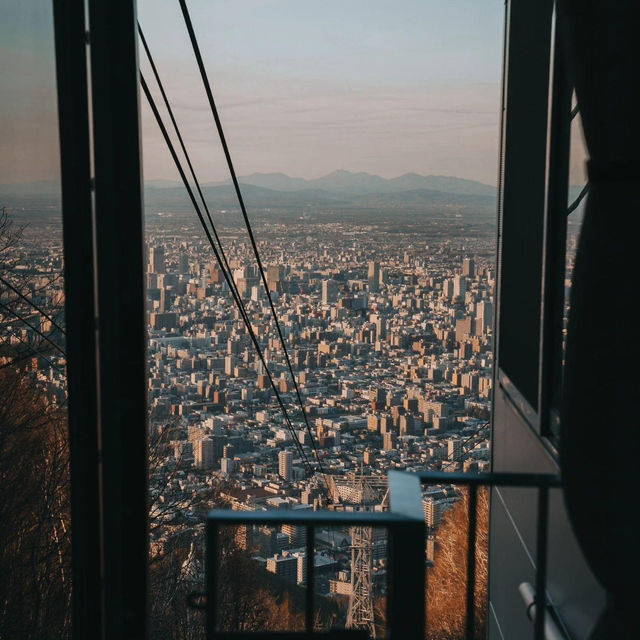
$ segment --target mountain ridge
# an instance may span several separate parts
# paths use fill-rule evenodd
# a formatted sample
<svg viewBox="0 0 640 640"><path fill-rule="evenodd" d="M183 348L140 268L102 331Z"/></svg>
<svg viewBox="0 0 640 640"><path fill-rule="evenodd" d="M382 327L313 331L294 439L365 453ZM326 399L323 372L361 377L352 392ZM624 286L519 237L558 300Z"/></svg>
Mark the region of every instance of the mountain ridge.
<svg viewBox="0 0 640 640"><path fill-rule="evenodd" d="M320 190L334 194L354 196L374 194L394 193L419 189L427 189L455 194L490 196L496 197L496 189L481 182L450 176L408 173L392 178L386 178L366 172L354 172L339 169L318 178L309 179L293 177L281 172L265 173L256 172L237 178L241 184L283 192L316 191ZM0 184L0 194L15 194L29 192L33 194L58 193L60 188L56 181L35 181L12 184ZM183 186L181 182L168 179L153 179L145 181L145 188L150 189L164 190ZM202 187L214 187L230 185L230 180L203 183Z"/></svg>
<svg viewBox="0 0 640 640"><path fill-rule="evenodd" d="M422 209L434 206L493 207L496 201L496 189L479 182L448 176L425 176L415 173L407 173L391 179L364 172L357 173L339 169L319 178L312 179L294 178L282 173L256 173L238 178L246 203L252 209L282 208L339 209L387 208L394 209ZM145 209L191 208L182 183L169 180L150 180L145 182ZM25 183L18 185L0 185L0 200L9 195L8 206L23 200L43 200L48 192L59 195L59 186L55 183ZM237 205L235 191L231 182L227 181L204 183L202 187L209 206L221 209L234 209Z"/></svg>
<svg viewBox="0 0 640 640"><path fill-rule="evenodd" d="M406 173L394 178L386 178L366 172L353 172L342 169L338 169L326 175L313 179L295 178L283 173L255 173L239 177L240 183L281 191L300 191L319 188L334 193L352 196L379 193L393 193L407 190L428 189L463 195L496 196L496 188L477 181L450 176L436 175L423 175L416 173ZM227 181L207 183L207 186L217 186L231 183Z"/></svg>
<svg viewBox="0 0 640 640"><path fill-rule="evenodd" d="M250 209L259 209L285 207L310 208L393 208L419 208L437 205L473 206L490 207L495 205L495 196L455 194L429 189L412 189L382 193L378 192L342 193L319 188L294 191L282 191L244 183L241 178L240 184L246 204ZM187 197L182 185L173 188L153 189L146 189L145 204L151 207L174 207L187 202ZM218 208L232 209L237 207L235 191L231 183L211 185L203 185L203 192L209 205Z"/></svg>

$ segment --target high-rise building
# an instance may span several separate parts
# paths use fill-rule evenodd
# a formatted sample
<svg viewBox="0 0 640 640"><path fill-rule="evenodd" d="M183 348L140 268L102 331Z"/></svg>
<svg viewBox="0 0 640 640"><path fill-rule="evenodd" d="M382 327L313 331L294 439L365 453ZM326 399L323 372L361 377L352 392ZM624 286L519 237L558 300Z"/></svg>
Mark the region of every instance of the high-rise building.
<svg viewBox="0 0 640 640"><path fill-rule="evenodd" d="M380 292L380 267L378 262L374 261L370 261L368 265L368 287L370 292L375 293Z"/></svg>
<svg viewBox="0 0 640 640"><path fill-rule="evenodd" d="M436 499L432 497L426 497L423 502L423 507L425 519L425 524L430 528L436 527L441 523L442 516L448 505L445 501Z"/></svg>
<svg viewBox="0 0 640 640"><path fill-rule="evenodd" d="M306 584L307 578L307 571L306 552L297 555L297 584Z"/></svg>
<svg viewBox="0 0 640 640"><path fill-rule="evenodd" d="M171 329L177 327L177 315L174 313L151 313L149 317L149 322L152 328L160 330L161 329Z"/></svg>
<svg viewBox="0 0 640 640"><path fill-rule="evenodd" d="M380 417L379 425L380 423L380 431L383 435L389 433L393 431L393 421L391 415L384 415Z"/></svg>
<svg viewBox="0 0 640 640"><path fill-rule="evenodd" d="M394 449L396 444L396 435L391 432L385 432L383 435L383 450L388 451Z"/></svg>
<svg viewBox="0 0 640 640"><path fill-rule="evenodd" d="M226 287L226 282L224 276L222 272L218 267L217 263L213 262L209 264L209 279L212 284L224 284Z"/></svg>
<svg viewBox="0 0 640 640"><path fill-rule="evenodd" d="M384 340L387 335L387 325L386 321L382 316L378 315L372 316L372 321L374 322L376 330L376 340Z"/></svg>
<svg viewBox="0 0 640 640"><path fill-rule="evenodd" d="M462 271L462 275L471 278L475 278L475 263L473 259L469 258L465 258L463 261Z"/></svg>
<svg viewBox="0 0 640 640"><path fill-rule="evenodd" d="M283 265L270 265L267 269L267 280L270 291L280 291L282 282L284 278L284 269Z"/></svg>
<svg viewBox="0 0 640 640"><path fill-rule="evenodd" d="M456 275L453 279L453 298L458 298L456 297L464 298L466 291L466 278L460 275Z"/></svg>
<svg viewBox="0 0 640 640"><path fill-rule="evenodd" d="M276 554L272 557L267 559L266 570L287 580L297 581L298 558L292 555L288 556Z"/></svg>
<svg viewBox="0 0 640 640"><path fill-rule="evenodd" d="M334 280L322 280L322 305L328 305L337 301L338 293L338 283Z"/></svg>
<svg viewBox="0 0 640 640"><path fill-rule="evenodd" d="M234 459L223 457L220 462L220 469L222 473L227 475L232 473L235 469L235 463Z"/></svg>
<svg viewBox="0 0 640 640"><path fill-rule="evenodd" d="M289 524L282 524L282 533L286 535L289 540L289 544L293 547L303 547L306 543L306 527L302 526L295 525Z"/></svg>
<svg viewBox="0 0 640 640"><path fill-rule="evenodd" d="M400 415L398 419L398 426L400 435L409 435L413 434L414 428L414 420L412 416L408 415Z"/></svg>
<svg viewBox="0 0 640 640"><path fill-rule="evenodd" d="M443 294L445 298L450 299L453 297L453 281L450 279L445 279L443 282L442 288Z"/></svg>
<svg viewBox="0 0 640 640"><path fill-rule="evenodd" d="M150 249L149 262L149 270L154 273L160 274L165 272L165 259L164 248L161 246L157 247L153 247Z"/></svg>
<svg viewBox="0 0 640 640"><path fill-rule="evenodd" d="M292 474L293 452L284 450L279 453L278 459L279 465L279 475L284 479L288 481L292 480Z"/></svg>
<svg viewBox="0 0 640 640"><path fill-rule="evenodd" d="M452 460L456 459L461 455L462 451L462 444L460 440L451 438L447 442L447 457Z"/></svg>
<svg viewBox="0 0 640 640"><path fill-rule="evenodd" d="M369 414L367 418L367 430L374 432L378 432L380 427L380 423L379 416L373 414Z"/></svg>
<svg viewBox="0 0 640 640"><path fill-rule="evenodd" d="M475 331L475 325L474 321L470 316L465 318L456 320L455 335L456 341L460 342L464 341L468 337L474 335Z"/></svg>
<svg viewBox="0 0 640 640"><path fill-rule="evenodd" d="M478 324L477 332L482 333L493 326L493 304L488 301L482 301L477 304L476 315L476 320Z"/></svg>
<svg viewBox="0 0 640 640"><path fill-rule="evenodd" d="M179 259L179 270L181 274L185 275L189 273L189 255L185 252L181 252Z"/></svg>
<svg viewBox="0 0 640 640"><path fill-rule="evenodd" d="M208 470L213 468L216 456L215 455L215 443L212 437L206 437L194 442L194 463L197 468Z"/></svg>

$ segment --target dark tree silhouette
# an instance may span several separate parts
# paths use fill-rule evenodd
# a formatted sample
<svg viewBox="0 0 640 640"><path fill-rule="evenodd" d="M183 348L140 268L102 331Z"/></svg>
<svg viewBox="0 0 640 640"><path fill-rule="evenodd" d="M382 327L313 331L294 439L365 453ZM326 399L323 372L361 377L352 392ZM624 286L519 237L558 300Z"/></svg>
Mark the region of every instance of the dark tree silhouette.
<svg viewBox="0 0 640 640"><path fill-rule="evenodd" d="M66 413L62 403L50 401L37 374L38 366L45 363L53 348L43 340L30 335L25 338L15 329L20 324L5 308L23 310L26 303L4 286L0 288L4 306L0 311L0 577L0 638L41 639L70 637L71 609L70 538L71 534L68 441ZM13 256L21 244L23 228L14 226L3 208L0 212L0 275L21 291L32 292L28 281L13 270Z"/></svg>
<svg viewBox="0 0 640 640"><path fill-rule="evenodd" d="M60 408L47 405L39 390L25 374L7 369L0 371L0 576L0 638L64 638L70 636L70 533L68 450L66 415Z"/></svg>

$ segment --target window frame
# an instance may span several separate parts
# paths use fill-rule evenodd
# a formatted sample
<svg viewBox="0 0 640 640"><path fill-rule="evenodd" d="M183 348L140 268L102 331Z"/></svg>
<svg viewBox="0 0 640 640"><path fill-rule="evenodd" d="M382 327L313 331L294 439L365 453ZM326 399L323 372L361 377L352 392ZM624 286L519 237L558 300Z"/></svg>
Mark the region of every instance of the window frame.
<svg viewBox="0 0 640 640"><path fill-rule="evenodd" d="M565 272L572 84L568 75L561 30L555 18L554 2L532 3L525 0L509 0L507 10L507 36L505 43L501 166L498 217L498 260L497 277L495 385L500 387L553 456L557 457L562 383L562 333L564 309L564 276Z"/></svg>
<svg viewBox="0 0 640 640"><path fill-rule="evenodd" d="M148 493L147 412L147 378L144 282L142 177L139 90L135 0L114 3L88 0L88 31L84 0L54 0L56 54L63 195L62 199L68 324L69 418L70 422L73 547L73 637L138 638L147 636Z"/></svg>
<svg viewBox="0 0 640 640"><path fill-rule="evenodd" d="M61 150L67 308L69 332L69 403L72 450L74 637L93 637L98 626L105 637L145 637L147 630L148 485L147 470L146 341L144 296L142 170L135 0L113 3L89 0L90 88L87 81L87 39L83 0L54 0ZM564 257L567 182L561 179L568 167L568 142L564 139L569 111L562 108L567 91L561 55L553 49L553 1L509 0L507 4L502 113L501 158L498 218L498 272L496 294L496 379L540 437L551 439L552 390L562 377L557 364L558 315L562 321L562 304L557 304L565 269L557 269Z"/></svg>
<svg viewBox="0 0 640 640"><path fill-rule="evenodd" d="M54 0L53 4L58 108L64 261L67 378L70 465L72 536L72 634L74 638L100 637L102 626L100 532L100 488L99 467L97 361L94 304L95 294L93 266L94 260L91 181L90 143L84 0Z"/></svg>
<svg viewBox="0 0 640 640"><path fill-rule="evenodd" d="M495 389L500 385L533 429L539 432L539 393L543 247L546 201L548 116L549 104L549 73L551 57L551 31L553 0L533 3L526 0L511 0L507 5L502 110L501 155L498 213L497 279L496 296Z"/></svg>

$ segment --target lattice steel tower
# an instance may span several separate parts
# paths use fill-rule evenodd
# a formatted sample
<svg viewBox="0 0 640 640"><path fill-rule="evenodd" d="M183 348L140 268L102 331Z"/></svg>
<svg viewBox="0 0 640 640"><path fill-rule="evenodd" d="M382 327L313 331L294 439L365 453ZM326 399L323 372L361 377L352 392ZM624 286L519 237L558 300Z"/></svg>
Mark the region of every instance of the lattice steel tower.
<svg viewBox="0 0 640 640"><path fill-rule="evenodd" d="M376 638L373 605L373 555L374 537L372 528L357 526L351 528L352 546L351 573L351 591L347 619L347 628L367 629L372 638ZM388 489L386 477L365 476L361 474L339 479L329 476L329 487L335 509L344 504L358 505L360 510L387 509L388 505Z"/></svg>
<svg viewBox="0 0 640 640"><path fill-rule="evenodd" d="M352 544L352 559L351 592L347 620L347 628L368 629L371 637L376 638L372 597L373 589L372 579L373 561L373 530L369 527L356 526L351 528Z"/></svg>

